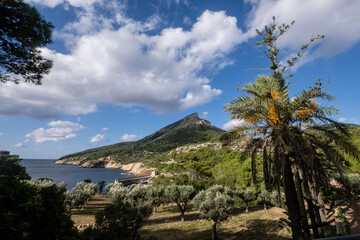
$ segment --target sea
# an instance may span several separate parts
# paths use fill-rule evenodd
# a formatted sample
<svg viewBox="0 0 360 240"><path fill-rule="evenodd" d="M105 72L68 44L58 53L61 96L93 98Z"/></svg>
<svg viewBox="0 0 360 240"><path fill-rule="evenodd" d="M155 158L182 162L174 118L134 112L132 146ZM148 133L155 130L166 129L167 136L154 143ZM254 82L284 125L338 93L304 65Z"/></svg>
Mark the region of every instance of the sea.
<svg viewBox="0 0 360 240"><path fill-rule="evenodd" d="M74 165L60 165L53 163L57 160L51 159L24 159L19 162L26 168L27 173L31 176L32 179L47 178L51 179L57 183L65 182L67 184L66 189L70 190L75 187L77 183L82 181L86 179L91 179L92 182L96 184L103 179L106 183L105 186L109 183L114 183L114 180L122 178L131 177L131 175L119 169L97 168L80 168Z"/></svg>

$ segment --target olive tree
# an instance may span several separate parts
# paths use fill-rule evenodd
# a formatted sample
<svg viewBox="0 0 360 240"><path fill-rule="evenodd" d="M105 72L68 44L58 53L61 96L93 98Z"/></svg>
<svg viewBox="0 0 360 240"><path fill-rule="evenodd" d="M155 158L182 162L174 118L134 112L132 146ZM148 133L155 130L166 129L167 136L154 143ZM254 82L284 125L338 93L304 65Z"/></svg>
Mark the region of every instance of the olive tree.
<svg viewBox="0 0 360 240"><path fill-rule="evenodd" d="M216 185L206 190L203 190L196 195L194 199L194 208L201 212L201 217L208 219L212 221L212 239L215 240L217 239L216 230L216 224L220 221L226 220L229 216L233 207L234 202L233 199L233 192L227 187L225 187L220 185Z"/></svg>
<svg viewBox="0 0 360 240"><path fill-rule="evenodd" d="M189 185L176 185L175 184L168 186L165 190L165 196L167 200L171 202L175 202L179 209L181 213L181 221L184 221L184 214L186 210L186 208L189 202L195 195L195 189L193 186Z"/></svg>
<svg viewBox="0 0 360 240"><path fill-rule="evenodd" d="M90 238L91 239L99 239L103 240L110 239L137 239L137 232L147 218L151 215L153 203L147 186L139 185L133 185L128 188L119 183L117 184L110 184L106 186L107 193L110 198L111 202L104 210L99 212L96 216L96 223L95 228L89 228L85 230L83 235L84 239Z"/></svg>
<svg viewBox="0 0 360 240"><path fill-rule="evenodd" d="M270 201L274 206L282 208L286 208L285 200L285 196L284 192L281 191L280 194L276 191L274 191L270 193Z"/></svg>
<svg viewBox="0 0 360 240"><path fill-rule="evenodd" d="M93 183L79 182L68 194L67 198L71 205L71 207L75 206L79 208L81 207L83 208L86 204L89 199L96 194L97 190L97 185Z"/></svg>
<svg viewBox="0 0 360 240"><path fill-rule="evenodd" d="M125 187L120 183L114 184L115 183L111 183L106 186L106 188L107 194L112 202L114 202L118 199L122 199L126 197L128 195L129 191L129 189Z"/></svg>
<svg viewBox="0 0 360 240"><path fill-rule="evenodd" d="M148 193L150 198L152 202L154 212L155 214L157 209L163 202L164 204L165 198L164 200L165 194L165 190L163 187L159 186L149 186L148 188L147 186Z"/></svg>
<svg viewBox="0 0 360 240"><path fill-rule="evenodd" d="M267 210L267 207L266 202L269 201L270 201L270 191L269 193L266 189L262 189L262 190L259 195L259 196L262 200L264 205L264 210Z"/></svg>
<svg viewBox="0 0 360 240"><path fill-rule="evenodd" d="M85 229L81 235L81 239L88 240L117 240L138 239L138 230L142 225L145 219L149 216L151 212L151 208L135 207L129 201L120 198L106 206L104 210L99 211L95 216L95 226Z"/></svg>
<svg viewBox="0 0 360 240"><path fill-rule="evenodd" d="M253 188L248 188L244 190L240 189L236 189L235 194L235 195L239 197L245 202L246 208L245 212L248 212L248 207L249 209L250 202L256 199L256 195Z"/></svg>
<svg viewBox="0 0 360 240"><path fill-rule="evenodd" d="M106 185L105 188L106 192L108 193L112 187L113 185L114 187L115 183L110 183Z"/></svg>
<svg viewBox="0 0 360 240"><path fill-rule="evenodd" d="M143 185L138 184L136 185L132 185L129 192L125 198L124 199L130 203L133 206L137 208L143 208L147 210L145 211L149 211L148 217L152 211L153 202L151 197L149 193L148 187Z"/></svg>

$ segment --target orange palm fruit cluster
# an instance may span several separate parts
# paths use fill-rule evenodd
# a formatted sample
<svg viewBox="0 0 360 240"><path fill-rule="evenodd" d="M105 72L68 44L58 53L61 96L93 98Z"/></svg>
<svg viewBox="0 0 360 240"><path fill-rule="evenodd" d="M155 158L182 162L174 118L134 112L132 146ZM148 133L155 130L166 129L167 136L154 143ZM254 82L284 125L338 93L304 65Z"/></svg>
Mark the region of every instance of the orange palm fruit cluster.
<svg viewBox="0 0 360 240"><path fill-rule="evenodd" d="M312 104L312 107L310 108L299 110L297 113L297 117L302 118L303 118L303 119L308 117L309 115L314 114L315 114L315 110L317 106L317 104L315 100L309 100L311 106Z"/></svg>

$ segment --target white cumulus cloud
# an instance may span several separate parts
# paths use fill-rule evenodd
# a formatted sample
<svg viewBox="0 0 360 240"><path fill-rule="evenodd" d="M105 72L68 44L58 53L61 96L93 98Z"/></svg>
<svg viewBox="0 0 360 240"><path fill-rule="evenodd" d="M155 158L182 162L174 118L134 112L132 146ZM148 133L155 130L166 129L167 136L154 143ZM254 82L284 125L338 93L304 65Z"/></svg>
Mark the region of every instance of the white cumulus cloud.
<svg viewBox="0 0 360 240"><path fill-rule="evenodd" d="M202 115L201 113L200 118L206 118L208 114L208 112L202 112Z"/></svg>
<svg viewBox="0 0 360 240"><path fill-rule="evenodd" d="M90 138L89 142L92 143L104 142L108 142L109 140L110 139L106 138L106 135L102 134L98 134L94 136L95 137Z"/></svg>
<svg viewBox="0 0 360 240"><path fill-rule="evenodd" d="M209 101L223 92L211 86L210 79L203 75L204 71L210 72L219 70L232 63L228 56L238 44L246 40L242 32L238 27L236 18L226 15L225 11L212 12L206 11L202 13L189 31L179 28L165 28L156 35L146 33L157 26L159 19L155 16L143 22L127 18L118 11L111 19L93 10L80 11L78 21L72 24L80 23L82 16L89 15L91 19L89 26L94 28L81 33L75 32L70 25L65 29L58 31L70 35L69 52L65 54L44 48L42 51L44 56L53 59L54 65L49 75L45 76L41 86L34 86L30 84L23 83L16 85L10 83L4 84L0 90L0 115L24 115L36 118L58 117L64 114L73 115L85 114L96 112L98 105L107 104L119 105L124 107L139 106L144 106L160 113L182 111ZM91 21L97 21L98 27Z"/></svg>
<svg viewBox="0 0 360 240"><path fill-rule="evenodd" d="M10 83L4 84L0 90L0 115L23 115L35 118L59 117L64 114L70 115L89 114L97 111L99 106L105 104L119 105L125 107L146 107L160 113L169 112L179 112L210 101L216 96L220 95L222 91L211 86L211 80L205 73L217 72L233 62L228 56L240 44L256 36L255 29L261 29L271 22L272 16L276 16L279 23L290 23L293 19L297 22L279 43L279 47L286 56L295 53L302 44L307 42L313 34L325 34L325 39L316 42L305 56L301 64L315 59L332 57L349 49L360 41L360 24L354 24L360 22L360 0L246 0L251 9L244 24L245 33L240 29L236 18L227 15L225 11L205 11L189 25L191 30L186 30L180 27L167 27L160 29L165 23L156 14L143 21L138 21L125 16L126 2L107 0L28 0L28 2L54 7L62 4L77 8L75 21L67 23L64 28L55 30L54 36L64 40L68 53L62 53L46 48L42 49L43 55L54 60L54 65L49 75L44 78L42 87L24 83L17 85Z"/></svg>
<svg viewBox="0 0 360 240"><path fill-rule="evenodd" d="M108 130L110 128L105 127L100 129L102 130L100 131L104 131L103 132Z"/></svg>
<svg viewBox="0 0 360 240"><path fill-rule="evenodd" d="M14 147L21 148L26 148L27 146L20 142L20 143L15 144Z"/></svg>
<svg viewBox="0 0 360 240"><path fill-rule="evenodd" d="M338 119L339 122L344 123L348 123L357 124L358 122L358 120L354 118L350 118L350 119L348 118L342 117Z"/></svg>
<svg viewBox="0 0 360 240"><path fill-rule="evenodd" d="M65 7L69 5L75 7L83 8L87 8L91 7L94 3L99 3L103 1L101 0L25 0L25 2L37 4L46 6L52 8L62 4L65 4Z"/></svg>
<svg viewBox="0 0 360 240"><path fill-rule="evenodd" d="M338 121L343 123L344 122L348 121L347 120L346 118L342 117L341 119L340 117Z"/></svg>
<svg viewBox="0 0 360 240"><path fill-rule="evenodd" d="M120 140L125 142L129 141L133 141L138 138L140 137L134 134L126 134L128 133L124 134L124 135L120 137Z"/></svg>
<svg viewBox="0 0 360 240"><path fill-rule="evenodd" d="M308 42L313 35L324 34L325 38L316 42L316 47L305 56L303 63L319 58L325 58L332 57L349 49L360 41L360 23L360 14L358 13L360 8L360 1L356 0L345 0L341 1L335 0L246 0L252 5L252 10L248 16L247 23L248 33L249 37L256 36L255 29L263 30L264 26L272 22L272 16L276 17L278 23L289 23L295 19L295 24L289 32L279 42L279 48L288 50L289 55L299 50L299 47Z"/></svg>
<svg viewBox="0 0 360 240"><path fill-rule="evenodd" d="M44 129L46 128L42 128L36 129L29 133L25 136L26 138L31 139L36 143L53 142L57 142L65 140L69 140L77 136L76 132L84 128L82 125L68 121L62 121L58 120L60 121L52 121L47 124L51 128Z"/></svg>
<svg viewBox="0 0 360 240"><path fill-rule="evenodd" d="M222 128L225 130L230 130L238 126L240 126L244 124L246 122L243 120L234 119L236 120L231 120L228 122L224 124Z"/></svg>
<svg viewBox="0 0 360 240"><path fill-rule="evenodd" d="M52 8L64 3L64 0L25 0L25 2L32 4L36 4L43 5L49 7L51 7Z"/></svg>

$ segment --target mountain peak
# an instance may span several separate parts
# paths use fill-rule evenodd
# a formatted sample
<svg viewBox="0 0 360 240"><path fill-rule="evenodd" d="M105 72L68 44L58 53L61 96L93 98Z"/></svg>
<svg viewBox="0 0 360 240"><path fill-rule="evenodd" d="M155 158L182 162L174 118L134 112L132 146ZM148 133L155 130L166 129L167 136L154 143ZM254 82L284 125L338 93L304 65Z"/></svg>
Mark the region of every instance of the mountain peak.
<svg viewBox="0 0 360 240"><path fill-rule="evenodd" d="M198 113L193 113L176 122L168 125L136 142L132 142L120 143L88 150L64 156L60 159L82 159L88 161L96 160L102 157L106 157L110 156L117 161L124 163L143 161L151 155L152 156L165 153L184 145L189 144L201 143L210 141L215 138L216 139L225 131L223 130L211 125L209 121L199 118Z"/></svg>
<svg viewBox="0 0 360 240"><path fill-rule="evenodd" d="M198 113L193 113L189 115L182 119L185 120L193 118L199 118L199 117Z"/></svg>

